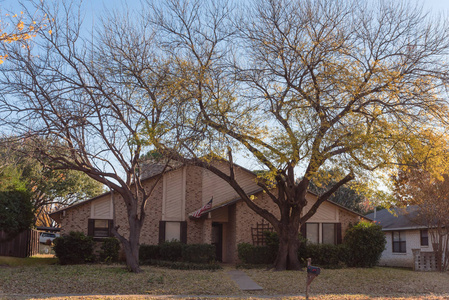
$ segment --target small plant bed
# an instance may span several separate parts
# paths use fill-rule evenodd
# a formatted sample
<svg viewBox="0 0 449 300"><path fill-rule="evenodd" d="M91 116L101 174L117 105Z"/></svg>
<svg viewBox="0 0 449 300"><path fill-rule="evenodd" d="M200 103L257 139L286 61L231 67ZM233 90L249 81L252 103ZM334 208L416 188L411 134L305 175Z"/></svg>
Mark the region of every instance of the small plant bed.
<svg viewBox="0 0 449 300"><path fill-rule="evenodd" d="M152 259L140 262L144 265L149 265L161 267L170 269L185 270L211 270L213 271L222 269L222 268L219 264L215 263L195 263L189 262L171 261L157 260Z"/></svg>

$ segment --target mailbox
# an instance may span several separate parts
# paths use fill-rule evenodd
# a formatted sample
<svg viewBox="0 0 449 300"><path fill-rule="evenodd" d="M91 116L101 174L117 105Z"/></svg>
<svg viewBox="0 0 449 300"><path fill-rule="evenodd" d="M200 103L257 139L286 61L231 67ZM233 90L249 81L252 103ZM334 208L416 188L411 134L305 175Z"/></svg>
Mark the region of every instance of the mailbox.
<svg viewBox="0 0 449 300"><path fill-rule="evenodd" d="M311 274L316 275L316 276L320 274L320 268L318 267L311 266L307 266L307 273Z"/></svg>

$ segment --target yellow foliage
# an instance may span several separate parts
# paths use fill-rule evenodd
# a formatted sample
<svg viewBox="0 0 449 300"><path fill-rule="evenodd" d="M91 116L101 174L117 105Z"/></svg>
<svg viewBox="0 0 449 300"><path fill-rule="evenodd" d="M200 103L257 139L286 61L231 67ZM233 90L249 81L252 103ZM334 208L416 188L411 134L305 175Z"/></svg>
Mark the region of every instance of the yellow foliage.
<svg viewBox="0 0 449 300"><path fill-rule="evenodd" d="M30 26L29 24L27 27L22 16L24 14L21 10L19 19L13 28L11 32L5 32L6 28L0 26L0 42L10 43L17 42L23 42L22 48L26 48L30 47L26 44L26 41L34 37L35 37L35 33L40 29L36 25L35 27L36 21L32 21ZM7 54L0 55L0 63L1 65L8 56ZM15 14L10 17L17 18L19 15ZM9 14L5 14L6 17L10 16ZM0 24L2 23L0 19Z"/></svg>

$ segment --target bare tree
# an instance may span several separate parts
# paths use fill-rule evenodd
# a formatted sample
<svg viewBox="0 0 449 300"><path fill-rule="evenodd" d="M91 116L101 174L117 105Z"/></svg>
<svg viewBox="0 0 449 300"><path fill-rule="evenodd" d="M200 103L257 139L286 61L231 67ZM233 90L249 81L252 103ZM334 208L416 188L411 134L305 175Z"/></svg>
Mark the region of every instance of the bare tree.
<svg viewBox="0 0 449 300"><path fill-rule="evenodd" d="M293 1L253 1L233 12L242 12L239 17L230 10L228 5L205 1L192 2L172 0L152 10L150 17L165 40L164 49L174 57L179 78L178 94L184 107L190 106L188 122L204 139L202 144L186 138L182 140L183 151L173 151L169 141L155 141L159 148L185 162L209 169L231 185L250 208L270 222L280 237L279 251L274 266L276 270L300 268L297 256L299 229L315 214L320 205L342 186L356 177L397 164L396 154L418 149L427 141L421 137L423 130L438 132L447 125L447 106L445 94L449 40L448 24L442 19L431 18L420 9L406 2L331 1L325 0ZM268 171L256 182L279 208L280 217L258 205L243 189L235 179L233 169L233 152L243 152ZM308 211L306 195L310 182L321 168L337 166L346 174L319 196ZM229 170L223 173L210 162L210 156L203 157L208 152L229 159ZM178 128L185 128L185 123L178 122Z"/></svg>
<svg viewBox="0 0 449 300"><path fill-rule="evenodd" d="M49 23L46 31L39 31L32 46L28 47L12 44L2 44L2 51L8 54L8 61L1 66L1 85L5 95L2 99L2 113L5 117L4 128L26 136L35 156L44 158L54 170L63 169L80 171L119 194L126 205L130 234L115 226L113 232L123 245L129 270L140 272L138 255L140 232L145 219L147 202L158 180L149 188L143 186L141 175L141 154L152 148L146 139L141 137L141 131L144 126L157 138L159 124L164 113L152 100L164 93L159 83L164 79L165 63L155 59L152 32L143 24L134 23L130 20L111 18L100 30L99 36L82 34L80 10L74 3L57 1L54 6L47 6L46 1L36 4L41 13L48 16ZM113 36L111 29L120 29L121 36ZM56 143L43 143L48 138Z"/></svg>

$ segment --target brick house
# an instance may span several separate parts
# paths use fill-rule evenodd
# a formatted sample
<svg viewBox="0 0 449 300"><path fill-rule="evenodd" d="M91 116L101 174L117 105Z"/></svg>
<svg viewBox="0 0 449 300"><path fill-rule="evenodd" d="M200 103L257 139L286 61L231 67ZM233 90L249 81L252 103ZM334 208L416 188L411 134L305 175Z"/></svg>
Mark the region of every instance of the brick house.
<svg viewBox="0 0 449 300"><path fill-rule="evenodd" d="M211 243L216 245L218 259L224 262L234 263L237 259L237 244L244 242L258 244L260 237L256 232L263 226L269 226L260 216L255 213L240 199L235 191L223 180L209 171L198 167L190 166L182 166L166 172L158 183L147 205L147 216L141 232L140 244L156 244L163 241L176 239L186 243ZM119 232L126 232L128 226L125 205L117 193L108 192L88 200L73 205L55 212L50 215L61 227L62 234L72 231L80 231L95 237L104 237L110 235L110 229L114 224L119 226ZM334 203L327 201L321 205L316 214L311 218L303 229L303 233L310 242L339 244L349 224L356 224L363 216ZM277 212L276 206L255 182L255 173L236 165L235 176L248 194L254 195L258 204L271 211ZM201 218L192 218L191 214L208 202L213 197L212 208L205 212ZM153 185L157 175L153 175L144 180L144 184L149 187ZM308 192L307 196L309 208L317 199L316 195ZM220 166L221 170L226 170L224 165Z"/></svg>

